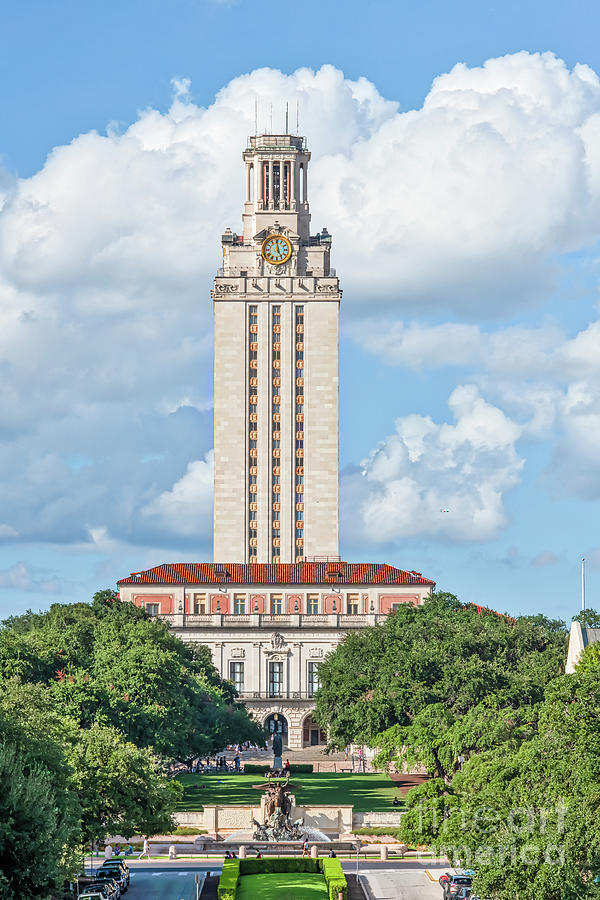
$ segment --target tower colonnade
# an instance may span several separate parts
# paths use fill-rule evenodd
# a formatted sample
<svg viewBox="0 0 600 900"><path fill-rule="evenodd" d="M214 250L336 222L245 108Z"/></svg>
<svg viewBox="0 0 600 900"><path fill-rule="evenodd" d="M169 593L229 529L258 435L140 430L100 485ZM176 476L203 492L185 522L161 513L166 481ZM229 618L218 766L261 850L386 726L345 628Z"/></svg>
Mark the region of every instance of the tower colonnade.
<svg viewBox="0 0 600 900"><path fill-rule="evenodd" d="M278 159L246 161L246 203L256 202L258 209L296 209L298 204L305 201L308 191L308 171L305 163L298 163L293 159Z"/></svg>

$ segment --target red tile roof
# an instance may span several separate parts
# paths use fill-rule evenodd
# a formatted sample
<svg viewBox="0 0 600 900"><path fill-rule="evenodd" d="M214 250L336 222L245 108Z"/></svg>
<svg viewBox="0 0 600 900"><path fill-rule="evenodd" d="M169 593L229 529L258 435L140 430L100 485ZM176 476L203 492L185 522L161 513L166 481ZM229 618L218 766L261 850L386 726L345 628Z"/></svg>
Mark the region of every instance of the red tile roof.
<svg viewBox="0 0 600 900"><path fill-rule="evenodd" d="M175 584L244 584L265 585L269 584L298 585L312 584L319 585L344 584L369 585L374 584L389 585L426 586L433 587L436 583L415 572L408 572L386 564L334 562L304 562L287 564L195 563L177 563L163 564L131 575L118 581L117 585L146 584L170 585Z"/></svg>

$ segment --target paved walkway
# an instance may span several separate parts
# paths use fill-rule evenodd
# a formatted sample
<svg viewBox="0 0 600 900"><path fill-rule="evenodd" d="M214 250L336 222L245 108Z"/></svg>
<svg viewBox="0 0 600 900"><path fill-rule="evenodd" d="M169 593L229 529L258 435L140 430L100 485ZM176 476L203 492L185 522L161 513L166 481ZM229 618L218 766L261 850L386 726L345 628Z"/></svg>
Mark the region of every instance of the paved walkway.
<svg viewBox="0 0 600 900"><path fill-rule="evenodd" d="M372 866L363 871L362 878L370 895L370 900L442 900L443 895L438 880L442 872L454 871L447 866L441 866L437 859L430 862L424 860L407 861L391 866L381 863L380 867Z"/></svg>

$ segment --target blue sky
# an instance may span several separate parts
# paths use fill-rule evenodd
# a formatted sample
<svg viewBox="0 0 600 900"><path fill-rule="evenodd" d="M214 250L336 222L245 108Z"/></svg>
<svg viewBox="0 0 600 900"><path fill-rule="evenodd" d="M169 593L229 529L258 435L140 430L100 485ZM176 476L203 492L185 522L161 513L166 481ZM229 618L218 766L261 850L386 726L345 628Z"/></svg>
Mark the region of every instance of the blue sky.
<svg viewBox="0 0 600 900"><path fill-rule="evenodd" d="M588 557L588 600L598 607L600 431L597 310L600 185L598 8L596 3L309 3L288 9L206 0L5 3L0 14L4 45L0 66L0 300L2 395L0 413L0 616L90 594L132 570L168 560L210 558L211 343L209 290L223 226L240 222L242 181L240 154L258 95L264 121L273 102L275 124L287 98L301 101L301 126L314 150L311 196L315 228L326 224L333 233L335 262L344 287L341 369L342 556L378 560L421 571L462 598L517 613L542 611L568 620L579 605L579 557Z"/></svg>

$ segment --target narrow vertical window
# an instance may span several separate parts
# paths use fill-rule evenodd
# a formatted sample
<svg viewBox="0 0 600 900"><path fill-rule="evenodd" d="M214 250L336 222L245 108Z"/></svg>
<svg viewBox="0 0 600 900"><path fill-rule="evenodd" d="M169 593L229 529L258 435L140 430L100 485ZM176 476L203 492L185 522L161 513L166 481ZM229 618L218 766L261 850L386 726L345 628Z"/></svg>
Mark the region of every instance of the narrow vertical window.
<svg viewBox="0 0 600 900"><path fill-rule="evenodd" d="M310 698L314 697L319 687L318 670L318 663L314 662L308 662L308 695Z"/></svg>
<svg viewBox="0 0 600 900"><path fill-rule="evenodd" d="M258 322L258 306L249 304L248 309L248 410L247 415L248 451L247 520L248 527L247 548L248 561L254 564L257 560L257 517L256 512L258 460L258 352L259 327ZM244 608L241 614L246 613Z"/></svg>
<svg viewBox="0 0 600 900"><path fill-rule="evenodd" d="M283 662L269 662L268 666L269 682L269 697L281 697L283 694Z"/></svg>
<svg viewBox="0 0 600 900"><path fill-rule="evenodd" d="M238 694L242 694L244 689L244 662L238 661L231 661L229 665L229 680L232 681Z"/></svg>
<svg viewBox="0 0 600 900"><path fill-rule="evenodd" d="M296 501L293 516L293 532L295 536L295 562L302 562L304 558L304 512L303 493L298 492L298 471L304 472L304 415L305 411L304 402L304 305L297 305L295 309L295 343L294 366L295 416L295 441L296 493Z"/></svg>

